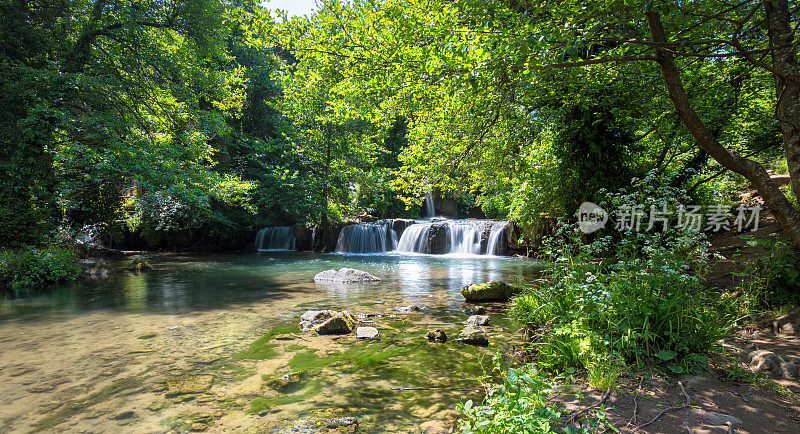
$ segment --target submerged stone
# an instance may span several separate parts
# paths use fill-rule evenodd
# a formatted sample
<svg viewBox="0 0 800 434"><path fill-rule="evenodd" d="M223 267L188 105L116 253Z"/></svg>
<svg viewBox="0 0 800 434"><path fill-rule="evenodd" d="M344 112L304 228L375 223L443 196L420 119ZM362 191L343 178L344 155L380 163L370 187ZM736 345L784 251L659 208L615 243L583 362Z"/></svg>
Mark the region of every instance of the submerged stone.
<svg viewBox="0 0 800 434"><path fill-rule="evenodd" d="M358 327L356 330L356 338L359 340L364 340L376 338L378 335L378 330L373 327Z"/></svg>
<svg viewBox="0 0 800 434"><path fill-rule="evenodd" d="M401 313L405 313L420 312L424 310L426 308L415 305L411 305L409 306L400 307L394 310L398 311L397 312Z"/></svg>
<svg viewBox="0 0 800 434"><path fill-rule="evenodd" d="M332 310L309 310L301 316L299 325L300 329L305 331L310 329L314 326L320 324L337 315L337 312Z"/></svg>
<svg viewBox="0 0 800 434"><path fill-rule="evenodd" d="M458 342L472 345L485 346L489 344L488 338L485 331L482 327L477 327L469 325L458 335L456 341Z"/></svg>
<svg viewBox="0 0 800 434"><path fill-rule="evenodd" d="M359 428L358 419L354 417L343 417L332 419L304 419L296 422L290 426L279 431L279 433L355 433L359 432Z"/></svg>
<svg viewBox="0 0 800 434"><path fill-rule="evenodd" d="M485 307L479 305L465 304L464 303L462 310L463 313L470 315L482 315L486 313L486 311Z"/></svg>
<svg viewBox="0 0 800 434"><path fill-rule="evenodd" d="M317 283L364 283L381 281L381 279L364 271L348 268L342 268L337 271L332 269L321 272L314 276L314 281Z"/></svg>
<svg viewBox="0 0 800 434"><path fill-rule="evenodd" d="M469 301L506 301L512 296L520 292L522 289L511 286L501 281L497 280L479 284L474 284L467 286L461 287L461 294Z"/></svg>
<svg viewBox="0 0 800 434"><path fill-rule="evenodd" d="M490 317L485 315L471 315L464 324L476 326L487 326L490 321Z"/></svg>
<svg viewBox="0 0 800 434"><path fill-rule="evenodd" d="M438 329L433 331L429 331L426 335L426 339L430 341L438 342L442 343L446 342L447 338L446 333L443 331Z"/></svg>
<svg viewBox="0 0 800 434"><path fill-rule="evenodd" d="M278 377L271 380L266 383L269 387L276 390L281 391L287 388L292 385L296 384L300 382L302 376L302 372L291 372Z"/></svg>
<svg viewBox="0 0 800 434"><path fill-rule="evenodd" d="M349 334L353 332L355 328L355 321L350 314L345 311L342 311L324 322L313 327L314 331L321 335L338 335Z"/></svg>
<svg viewBox="0 0 800 434"><path fill-rule="evenodd" d="M167 378L166 381L167 394L172 395L198 393L203 392L210 388L213 383L214 377L211 375L191 375L187 376L180 376Z"/></svg>

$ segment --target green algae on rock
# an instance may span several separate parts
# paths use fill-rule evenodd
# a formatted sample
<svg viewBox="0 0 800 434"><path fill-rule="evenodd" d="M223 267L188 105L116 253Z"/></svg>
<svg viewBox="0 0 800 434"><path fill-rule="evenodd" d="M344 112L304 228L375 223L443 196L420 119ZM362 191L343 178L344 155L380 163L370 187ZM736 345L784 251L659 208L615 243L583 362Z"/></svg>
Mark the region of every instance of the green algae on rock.
<svg viewBox="0 0 800 434"><path fill-rule="evenodd" d="M348 334L352 333L356 325L355 319L346 311L342 311L322 323L315 326L312 329L320 335L335 335Z"/></svg>
<svg viewBox="0 0 800 434"><path fill-rule="evenodd" d="M302 377L302 372L291 372L280 376L266 381L266 385L271 388L280 391L284 391L290 387L299 383Z"/></svg>
<svg viewBox="0 0 800 434"><path fill-rule="evenodd" d="M468 285L461 288L461 294L469 301L508 301L510 297L520 292L520 288L512 286L498 280L494 280L486 283Z"/></svg>
<svg viewBox="0 0 800 434"><path fill-rule="evenodd" d="M446 342L447 338L447 336L445 332L441 330L438 329L433 331L429 331L426 335L426 339L429 341L439 342L442 343Z"/></svg>

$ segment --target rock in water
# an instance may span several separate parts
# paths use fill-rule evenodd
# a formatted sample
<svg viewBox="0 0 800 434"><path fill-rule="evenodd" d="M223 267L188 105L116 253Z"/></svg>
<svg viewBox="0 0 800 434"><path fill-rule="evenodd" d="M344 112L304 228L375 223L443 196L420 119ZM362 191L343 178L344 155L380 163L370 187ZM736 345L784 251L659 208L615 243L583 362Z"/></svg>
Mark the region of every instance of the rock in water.
<svg viewBox="0 0 800 434"><path fill-rule="evenodd" d="M359 340L364 340L373 339L378 336L378 330L373 327L358 327L356 330L356 338Z"/></svg>
<svg viewBox="0 0 800 434"><path fill-rule="evenodd" d="M320 324L337 315L338 313L332 310L309 310L301 316L299 326L302 330L306 331L310 329L314 326Z"/></svg>
<svg viewBox="0 0 800 434"><path fill-rule="evenodd" d="M317 283L364 283L381 281L379 278L364 271L352 269L353 268L342 268L338 270L326 270L315 275L314 280Z"/></svg>
<svg viewBox="0 0 800 434"><path fill-rule="evenodd" d="M446 333L443 331L438 329L433 331L429 331L426 335L426 339L430 341L438 342L442 343L446 342L447 338Z"/></svg>
<svg viewBox="0 0 800 434"><path fill-rule="evenodd" d="M506 301L512 296L520 292L521 288L513 287L501 281L492 281L480 284L474 284L467 286L461 287L461 294L469 301Z"/></svg>
<svg viewBox="0 0 800 434"><path fill-rule="evenodd" d="M481 327L475 327L470 325L465 328L458 336L456 340L458 342L473 345L485 346L488 345L489 341L484 329Z"/></svg>
<svg viewBox="0 0 800 434"><path fill-rule="evenodd" d="M205 392L204 391L211 387L214 377L211 375L192 375L188 376L171 377L166 379L167 395L174 395Z"/></svg>
<svg viewBox="0 0 800 434"><path fill-rule="evenodd" d="M400 307L396 309L395 310L400 313L409 313L420 312L424 310L426 308L415 305L409 305L411 306L406 306Z"/></svg>
<svg viewBox="0 0 800 434"><path fill-rule="evenodd" d="M296 384L300 382L302 374L298 372L291 372L281 376L268 381L266 384L271 388L279 391L283 391L291 386Z"/></svg>
<svg viewBox="0 0 800 434"><path fill-rule="evenodd" d="M462 308L462 312L469 315L483 315L487 312L486 311L485 307L478 305L467 304L465 303Z"/></svg>
<svg viewBox="0 0 800 434"><path fill-rule="evenodd" d="M490 321L490 317L485 315L471 315L468 319L464 324L476 326L487 326Z"/></svg>
<svg viewBox="0 0 800 434"><path fill-rule="evenodd" d="M137 272L148 271L152 269L152 267L146 260L142 258L136 257L131 260L125 267L126 270Z"/></svg>
<svg viewBox="0 0 800 434"><path fill-rule="evenodd" d="M352 333L355 328L355 321L350 314L345 311L342 311L324 322L313 327L316 332L321 335L335 335L348 334Z"/></svg>

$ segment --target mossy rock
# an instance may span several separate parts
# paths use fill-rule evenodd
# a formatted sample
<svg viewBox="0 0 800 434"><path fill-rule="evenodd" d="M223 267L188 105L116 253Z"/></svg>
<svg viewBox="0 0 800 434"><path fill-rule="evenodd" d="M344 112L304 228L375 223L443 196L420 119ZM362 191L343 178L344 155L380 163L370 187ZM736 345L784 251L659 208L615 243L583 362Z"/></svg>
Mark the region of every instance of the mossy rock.
<svg viewBox="0 0 800 434"><path fill-rule="evenodd" d="M200 393L209 389L213 383L214 377L211 375L192 375L186 376L171 377L166 379L167 395L176 395L196 393Z"/></svg>
<svg viewBox="0 0 800 434"><path fill-rule="evenodd" d="M133 258L125 267L126 270L133 271L137 272L148 271L152 269L152 267L145 259L141 258Z"/></svg>
<svg viewBox="0 0 800 434"><path fill-rule="evenodd" d="M344 311L339 313L335 316L313 327L313 330L317 332L320 335L340 335L353 333L356 323L353 317L348 312Z"/></svg>
<svg viewBox="0 0 800 434"><path fill-rule="evenodd" d="M291 372L270 380L266 384L271 388L280 391L284 391L294 385L298 384L301 380L302 376L302 372Z"/></svg>
<svg viewBox="0 0 800 434"><path fill-rule="evenodd" d="M520 288L509 285L501 281L494 280L489 282L478 284L474 284L467 286L461 287L461 293L467 301L508 301L510 297L520 292Z"/></svg>
<svg viewBox="0 0 800 434"><path fill-rule="evenodd" d="M433 331L429 331L426 335L426 339L429 341L444 343L447 339L446 333L443 331L438 329Z"/></svg>

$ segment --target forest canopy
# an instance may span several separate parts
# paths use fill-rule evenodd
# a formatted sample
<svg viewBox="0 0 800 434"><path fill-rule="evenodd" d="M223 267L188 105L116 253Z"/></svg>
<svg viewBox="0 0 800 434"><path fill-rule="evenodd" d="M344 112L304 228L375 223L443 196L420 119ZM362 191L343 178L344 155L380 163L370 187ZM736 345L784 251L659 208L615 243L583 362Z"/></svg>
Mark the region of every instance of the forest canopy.
<svg viewBox="0 0 800 434"><path fill-rule="evenodd" d="M93 232L112 239L134 230L161 247L184 247L198 243L225 244L260 226L280 224L324 224L361 214L383 217L418 216L424 195L432 190L490 218L507 218L530 228L543 216L570 217L582 201L600 201L604 193L629 185L632 178L655 176L665 185L683 188L700 204L728 202L732 186L746 181L754 185L795 243L800 239L794 198L770 181L767 169L790 174L796 191L800 166L800 88L797 64L798 43L791 24L798 21L798 8L785 1L579 2L385 0L321 1L316 13L292 17L254 1L193 0L177 2L67 1L2 2L2 128L0 245L34 245L61 231Z"/></svg>

